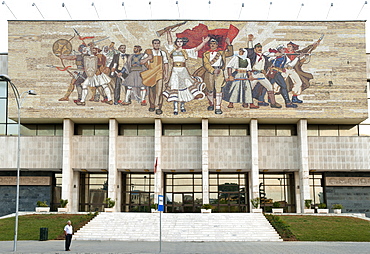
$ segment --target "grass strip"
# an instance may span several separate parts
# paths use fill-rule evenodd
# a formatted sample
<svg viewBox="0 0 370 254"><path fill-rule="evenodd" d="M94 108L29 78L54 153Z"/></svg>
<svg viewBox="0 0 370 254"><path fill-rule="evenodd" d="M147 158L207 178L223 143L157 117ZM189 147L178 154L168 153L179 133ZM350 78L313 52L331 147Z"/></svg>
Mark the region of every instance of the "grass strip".
<svg viewBox="0 0 370 254"><path fill-rule="evenodd" d="M362 242L370 242L370 221L351 217L341 216L315 216L293 215L295 216L287 215L274 216L279 217L289 226L289 228L296 238L301 241L339 241Z"/></svg>
<svg viewBox="0 0 370 254"><path fill-rule="evenodd" d="M57 240L64 239L64 233L63 229L69 219L71 221L74 228L74 232L83 226L93 218L97 214L88 214L38 214L19 216L18 227L18 240L39 240L40 234L40 228L48 228L48 240ZM14 240L14 231L15 217L0 219L0 229L1 227L0 241L9 241Z"/></svg>

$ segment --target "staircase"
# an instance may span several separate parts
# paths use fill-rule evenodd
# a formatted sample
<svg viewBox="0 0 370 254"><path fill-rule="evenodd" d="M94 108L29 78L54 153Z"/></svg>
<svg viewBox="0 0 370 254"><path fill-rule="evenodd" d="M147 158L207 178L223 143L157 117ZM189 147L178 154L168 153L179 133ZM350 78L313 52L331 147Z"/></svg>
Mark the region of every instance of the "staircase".
<svg viewBox="0 0 370 254"><path fill-rule="evenodd" d="M180 241L282 241L277 233L262 214L258 213L211 213L207 214L197 213L163 213L161 217L162 231L161 229L162 241L169 241L173 242ZM74 236L74 240L96 240L107 241L111 240L118 241L159 241L160 233L160 213L101 213L77 232Z"/></svg>

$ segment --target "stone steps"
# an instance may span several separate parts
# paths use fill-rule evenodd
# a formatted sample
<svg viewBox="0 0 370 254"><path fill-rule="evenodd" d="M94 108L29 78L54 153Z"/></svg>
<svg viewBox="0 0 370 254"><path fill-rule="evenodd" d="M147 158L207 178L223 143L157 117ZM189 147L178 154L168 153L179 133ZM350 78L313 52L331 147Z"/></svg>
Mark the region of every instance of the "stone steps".
<svg viewBox="0 0 370 254"><path fill-rule="evenodd" d="M209 214L191 213L163 213L161 217L161 229L162 241L281 241L279 236L262 214L254 213L213 213ZM75 240L105 240L128 241L158 241L160 233L160 213L101 213L77 232L73 235Z"/></svg>

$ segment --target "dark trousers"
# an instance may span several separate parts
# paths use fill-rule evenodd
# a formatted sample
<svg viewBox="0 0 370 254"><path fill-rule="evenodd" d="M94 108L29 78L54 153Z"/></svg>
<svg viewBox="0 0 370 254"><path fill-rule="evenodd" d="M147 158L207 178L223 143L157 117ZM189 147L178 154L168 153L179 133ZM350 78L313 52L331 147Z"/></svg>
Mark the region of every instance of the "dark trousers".
<svg viewBox="0 0 370 254"><path fill-rule="evenodd" d="M67 234L65 237L65 249L66 251L69 250L72 238L72 234Z"/></svg>
<svg viewBox="0 0 370 254"><path fill-rule="evenodd" d="M292 102L290 101L287 89L287 86L283 77L280 72L277 72L273 79L270 80L271 84L277 83L280 87L280 92L285 101L286 105L287 104Z"/></svg>

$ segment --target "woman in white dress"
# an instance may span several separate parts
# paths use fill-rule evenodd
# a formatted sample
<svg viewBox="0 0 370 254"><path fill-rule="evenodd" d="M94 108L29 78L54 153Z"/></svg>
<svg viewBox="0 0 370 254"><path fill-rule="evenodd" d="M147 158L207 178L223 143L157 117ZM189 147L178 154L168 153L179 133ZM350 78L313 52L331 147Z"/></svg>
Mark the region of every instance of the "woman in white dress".
<svg viewBox="0 0 370 254"><path fill-rule="evenodd" d="M204 97L204 95L199 89L199 81L193 78L186 67L186 61L189 57L196 59L198 51L209 41L209 37L203 38L201 44L194 48L190 49L183 49L183 45L184 47L188 41L187 37L181 38L177 38L173 44L171 32L167 31L167 37L168 45L166 45L166 49L170 52L170 56L172 59L172 68L170 78L168 84L166 84L166 90L162 93L167 99L168 102L174 102L174 115L178 115L178 105L180 101L180 112L186 112L185 106L185 102L188 102L194 99L199 99Z"/></svg>

